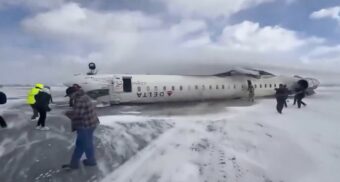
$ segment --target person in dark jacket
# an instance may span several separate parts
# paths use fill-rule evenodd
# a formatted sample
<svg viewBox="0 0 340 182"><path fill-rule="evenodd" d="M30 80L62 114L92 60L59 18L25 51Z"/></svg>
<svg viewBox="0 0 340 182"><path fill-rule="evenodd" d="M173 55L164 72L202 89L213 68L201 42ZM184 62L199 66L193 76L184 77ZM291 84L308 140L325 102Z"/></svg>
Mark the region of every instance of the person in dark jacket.
<svg viewBox="0 0 340 182"><path fill-rule="evenodd" d="M284 95L284 105L287 109L288 106L287 105L287 100L289 95L289 91L287 87L287 85L283 85Z"/></svg>
<svg viewBox="0 0 340 182"><path fill-rule="evenodd" d="M83 160L83 164L87 166L95 166L96 164L95 154L93 140L93 135L94 131L99 123L99 120L95 111L95 108L91 101L90 97L86 95L82 89L74 87L71 87L69 91L71 97L74 101L73 110L65 113L66 116L71 119L71 123L72 131L76 131L77 137L74 151L71 160L69 164L62 165L62 168L71 169L77 169L79 166L80 160L84 152L87 159Z"/></svg>
<svg viewBox="0 0 340 182"><path fill-rule="evenodd" d="M306 106L306 103L301 100L305 97L306 92L305 89L300 89L296 94L295 96L297 101L297 104L298 108L301 108L301 104L305 106Z"/></svg>
<svg viewBox="0 0 340 182"><path fill-rule="evenodd" d="M283 106L284 108L285 96L285 90L282 84L281 85L280 83L279 88L274 89L276 90L275 98L276 96L277 103L276 108L278 112L278 113L282 114Z"/></svg>
<svg viewBox="0 0 340 182"><path fill-rule="evenodd" d="M250 84L248 88L249 94L248 92L248 97L249 101L254 102L254 97L255 95L254 90L254 86Z"/></svg>
<svg viewBox="0 0 340 182"><path fill-rule="evenodd" d="M50 99L50 103L53 103L53 98L51 92L51 87L50 86L46 86L45 84L44 88L47 88L43 90L51 96Z"/></svg>
<svg viewBox="0 0 340 182"><path fill-rule="evenodd" d="M51 95L50 95L48 90L44 90L47 88L43 88L45 89L40 90L38 94L36 95L35 96L36 104L35 102L35 107L39 113L40 116L38 121L37 124L36 129L43 130L49 130L49 128L45 126L46 114L51 110L49 106L51 99Z"/></svg>
<svg viewBox="0 0 340 182"><path fill-rule="evenodd" d="M5 93L1 92L0 93L0 104L5 104L7 101L7 97ZM0 116L0 125L2 128L6 128L7 126L7 124L1 115Z"/></svg>

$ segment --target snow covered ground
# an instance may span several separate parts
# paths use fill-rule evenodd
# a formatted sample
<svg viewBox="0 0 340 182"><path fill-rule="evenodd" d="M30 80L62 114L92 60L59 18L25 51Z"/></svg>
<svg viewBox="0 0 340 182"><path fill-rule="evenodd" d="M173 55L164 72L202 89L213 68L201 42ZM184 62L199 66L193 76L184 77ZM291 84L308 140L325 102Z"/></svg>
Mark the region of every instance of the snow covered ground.
<svg viewBox="0 0 340 182"><path fill-rule="evenodd" d="M82 170L78 173L56 174L60 165L69 160L72 150L74 141L69 139L75 136L69 131L67 119L61 115L68 101L63 97L65 88L55 88L53 92L56 102L48 116L46 124L52 128L46 134L37 132L34 127L27 119L30 115L30 108L24 105L24 99L28 88L1 88L9 94L9 104L0 106L1 111L8 120L9 128L0 131L0 181L64 181L143 182L223 182L227 181L236 182L340 182L340 135L338 131L340 127L340 87L322 87L317 89L317 94L305 99L307 106L300 109L294 107L290 101L281 115L276 112L274 99L258 99L254 105L236 104L224 104L212 102L185 106L181 104L169 106L124 106L108 108L97 108L100 115L101 125L96 132L98 168L94 170L90 169Z"/></svg>
<svg viewBox="0 0 340 182"><path fill-rule="evenodd" d="M318 88L318 94L305 99L308 105L300 109L293 107L291 101L281 116L275 110L275 101L271 99L265 99L257 100L257 104L250 107L227 107L224 112L200 115L176 116L167 117L139 116L130 116L124 119L128 121L140 121L152 119L162 119L174 123L174 127L152 142L135 156L106 177L102 182L186 182L190 181L215 182L223 181L258 182L282 181L289 182L340 182L340 135L339 131L340 125L339 113L340 99L340 87ZM111 125L119 116L102 117L103 125Z"/></svg>

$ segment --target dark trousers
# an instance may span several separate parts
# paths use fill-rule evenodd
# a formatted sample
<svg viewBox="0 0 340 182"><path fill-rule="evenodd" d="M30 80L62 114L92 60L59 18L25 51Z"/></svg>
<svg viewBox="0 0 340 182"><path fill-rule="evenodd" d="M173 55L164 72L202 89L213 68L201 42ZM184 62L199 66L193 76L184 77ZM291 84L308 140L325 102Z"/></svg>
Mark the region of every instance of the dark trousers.
<svg viewBox="0 0 340 182"><path fill-rule="evenodd" d="M40 115L39 119L37 123L37 126L40 126L45 127L46 113L46 111L41 109L38 109L39 115Z"/></svg>
<svg viewBox="0 0 340 182"><path fill-rule="evenodd" d="M79 167L79 163L82 156L85 153L87 159L86 160L86 164L89 165L96 165L95 153L94 148L93 139L93 135L95 128L88 128L84 129L76 129L77 135L76 143L75 147L70 164L72 168L77 168Z"/></svg>
<svg viewBox="0 0 340 182"><path fill-rule="evenodd" d="M34 120L35 119L38 117L38 111L32 103L31 105L30 105L33 111L33 116L30 118Z"/></svg>
<svg viewBox="0 0 340 182"><path fill-rule="evenodd" d="M295 105L297 101L297 94L296 96L295 94L294 99L293 105Z"/></svg>
<svg viewBox="0 0 340 182"><path fill-rule="evenodd" d="M306 106L306 102L305 104L302 100L302 98L297 98L298 109L299 108L301 107L301 104L305 106Z"/></svg>
<svg viewBox="0 0 340 182"><path fill-rule="evenodd" d="M276 108L279 114L280 113L281 115L284 106L285 100L282 98L275 98L277 99L277 103Z"/></svg>
<svg viewBox="0 0 340 182"><path fill-rule="evenodd" d="M254 102L254 94L249 94L248 99L249 101Z"/></svg>
<svg viewBox="0 0 340 182"><path fill-rule="evenodd" d="M72 107L73 107L74 101L74 99L70 98L69 102L69 106Z"/></svg>
<svg viewBox="0 0 340 182"><path fill-rule="evenodd" d="M2 128L6 128L7 126L6 122L5 121L1 115L0 117L0 125Z"/></svg>

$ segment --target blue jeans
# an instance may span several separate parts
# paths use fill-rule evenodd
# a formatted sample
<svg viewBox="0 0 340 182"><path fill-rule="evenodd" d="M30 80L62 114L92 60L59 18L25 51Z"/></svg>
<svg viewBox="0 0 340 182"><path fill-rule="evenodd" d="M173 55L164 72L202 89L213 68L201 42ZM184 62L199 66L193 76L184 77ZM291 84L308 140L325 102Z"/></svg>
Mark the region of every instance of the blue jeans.
<svg viewBox="0 0 340 182"><path fill-rule="evenodd" d="M87 128L85 129L78 129L76 130L77 134L76 144L75 147L70 164L72 168L78 168L80 160L83 154L84 152L85 154L87 159L86 160L86 164L89 165L96 165L95 154L93 142L93 133L95 129L96 128Z"/></svg>

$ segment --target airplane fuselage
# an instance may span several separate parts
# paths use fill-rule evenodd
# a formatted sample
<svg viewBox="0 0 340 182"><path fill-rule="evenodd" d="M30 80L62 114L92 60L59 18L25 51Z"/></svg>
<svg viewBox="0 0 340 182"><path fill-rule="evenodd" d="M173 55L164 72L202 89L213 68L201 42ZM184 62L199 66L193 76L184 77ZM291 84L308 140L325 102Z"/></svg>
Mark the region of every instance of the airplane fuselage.
<svg viewBox="0 0 340 182"><path fill-rule="evenodd" d="M248 96L248 88L249 84L253 85L255 89L255 97L272 96L275 94L275 88L278 88L279 84L285 84L289 89L293 89L301 78L281 76L269 76L265 75L257 78L242 75L228 76L195 76L173 75L140 75L118 74L112 75L81 75L75 76L73 80L68 85L75 83L79 84L91 98L103 103L115 104L130 103L145 103L168 102L191 101L198 101L220 99L230 99L246 97ZM316 86L313 83L309 83L312 86Z"/></svg>

